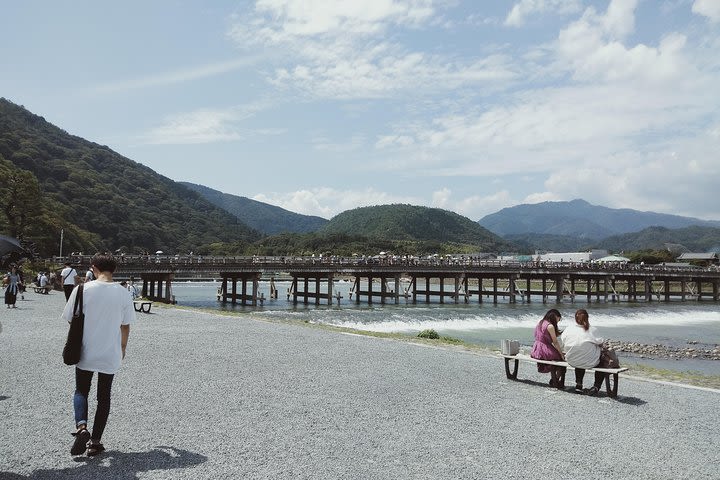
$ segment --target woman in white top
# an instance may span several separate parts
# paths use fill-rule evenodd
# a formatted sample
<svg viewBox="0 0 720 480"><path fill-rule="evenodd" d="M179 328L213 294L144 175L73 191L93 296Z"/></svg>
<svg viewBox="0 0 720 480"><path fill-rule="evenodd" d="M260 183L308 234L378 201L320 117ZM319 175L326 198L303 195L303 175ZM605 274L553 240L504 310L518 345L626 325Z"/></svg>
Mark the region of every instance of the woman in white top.
<svg viewBox="0 0 720 480"><path fill-rule="evenodd" d="M598 335L595 327L590 326L588 312L584 309L578 309L575 314L575 324L571 325L563 332L562 339L566 362L575 368L576 384L575 391L579 393L583 392L583 380L586 368L601 367L607 367L611 365L600 365L605 357L602 355L604 339ZM605 377L603 373L596 372L594 386L586 392L591 395L597 394Z"/></svg>

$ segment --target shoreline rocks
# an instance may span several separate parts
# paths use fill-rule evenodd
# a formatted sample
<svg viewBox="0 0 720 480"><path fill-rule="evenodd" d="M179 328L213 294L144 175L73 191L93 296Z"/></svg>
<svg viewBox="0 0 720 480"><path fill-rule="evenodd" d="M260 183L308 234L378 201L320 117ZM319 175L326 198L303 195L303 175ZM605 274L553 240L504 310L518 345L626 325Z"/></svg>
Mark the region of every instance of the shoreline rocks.
<svg viewBox="0 0 720 480"><path fill-rule="evenodd" d="M649 357L673 359L693 359L720 360L720 345L714 344L701 344L696 341L687 341L688 347L675 347L659 344L650 345L632 342L609 340L605 344L609 349L642 357Z"/></svg>

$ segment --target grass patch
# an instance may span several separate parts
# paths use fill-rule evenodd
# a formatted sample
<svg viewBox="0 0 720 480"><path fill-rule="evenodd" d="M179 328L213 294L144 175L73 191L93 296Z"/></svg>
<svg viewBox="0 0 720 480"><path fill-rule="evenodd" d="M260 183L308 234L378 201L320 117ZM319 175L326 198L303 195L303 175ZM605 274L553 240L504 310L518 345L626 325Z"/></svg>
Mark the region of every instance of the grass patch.
<svg viewBox="0 0 720 480"><path fill-rule="evenodd" d="M708 375L695 371L683 371L681 372L672 370L657 368L645 365L633 364L626 364L622 366L629 366L630 370L628 374L634 376L657 380L686 384L701 387L720 389L720 375Z"/></svg>

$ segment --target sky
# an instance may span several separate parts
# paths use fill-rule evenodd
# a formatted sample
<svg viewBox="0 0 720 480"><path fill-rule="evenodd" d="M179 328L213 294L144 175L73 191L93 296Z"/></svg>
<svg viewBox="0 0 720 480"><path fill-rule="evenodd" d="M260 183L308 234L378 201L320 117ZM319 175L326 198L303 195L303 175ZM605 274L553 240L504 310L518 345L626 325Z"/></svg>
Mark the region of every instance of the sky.
<svg viewBox="0 0 720 480"><path fill-rule="evenodd" d="M592 204L720 220L717 196L720 179L720 0L226 0L24 1L0 0L0 96L19 104L70 133L107 146L173 180L192 182L301 213L327 218L356 207L395 203L444 208L476 220L511 205L582 198Z"/></svg>

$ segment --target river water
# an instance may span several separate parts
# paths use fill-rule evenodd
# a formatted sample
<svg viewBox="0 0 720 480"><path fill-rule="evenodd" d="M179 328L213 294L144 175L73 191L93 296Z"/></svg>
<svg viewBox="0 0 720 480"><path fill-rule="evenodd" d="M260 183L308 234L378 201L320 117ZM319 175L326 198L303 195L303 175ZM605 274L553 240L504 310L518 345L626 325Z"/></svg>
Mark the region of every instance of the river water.
<svg viewBox="0 0 720 480"><path fill-rule="evenodd" d="M263 306L251 307L224 305L216 299L220 282L173 282L173 292L178 305L241 312L251 315L280 320L299 320L371 331L414 335L425 329L432 328L441 335L457 338L472 344L498 348L502 339L517 339L528 351L533 341L533 330L537 322L549 308L557 308L564 314L559 328L574 321L574 311L579 308L586 308L590 314L590 322L598 328L600 335L607 339L673 347L714 348L720 343L720 305L710 301L703 302L689 301L640 303L620 302L586 302L584 297L572 303L569 299L557 305L552 298L544 305L541 297L531 299L530 303L509 304L505 299L494 305L490 297L479 303L476 296L470 298L469 303L456 304L446 299L446 304L440 304L438 298L431 298L432 303L414 303L401 297L399 304L369 305L364 300L357 306L349 294L352 283L344 281L334 282L333 293L342 295L340 302L334 299L332 305L294 305L286 297L291 282L274 282L280 294L278 299L270 300L269 282L260 282L260 292L266 299ZM693 359L674 360L633 357L623 353L620 361L628 365L639 364L677 371L690 371L720 376L720 361Z"/></svg>

